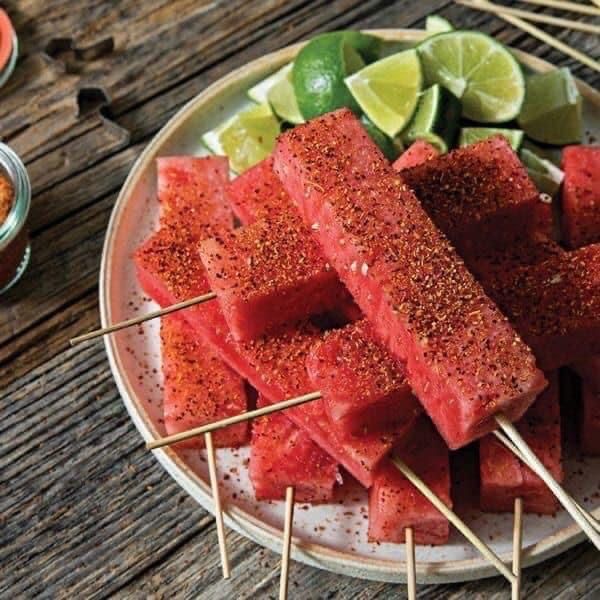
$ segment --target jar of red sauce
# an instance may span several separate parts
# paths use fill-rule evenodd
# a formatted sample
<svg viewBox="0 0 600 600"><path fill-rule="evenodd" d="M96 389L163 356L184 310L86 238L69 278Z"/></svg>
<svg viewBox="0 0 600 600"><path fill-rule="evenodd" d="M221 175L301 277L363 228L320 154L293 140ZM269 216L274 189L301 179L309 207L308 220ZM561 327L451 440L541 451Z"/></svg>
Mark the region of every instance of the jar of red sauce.
<svg viewBox="0 0 600 600"><path fill-rule="evenodd" d="M0 8L0 87L4 85L14 70L18 55L18 39L10 19L5 11Z"/></svg>
<svg viewBox="0 0 600 600"><path fill-rule="evenodd" d="M29 261L30 251L27 223L31 201L31 184L26 170L21 160L11 148L0 142L0 295L8 290L23 274Z"/></svg>

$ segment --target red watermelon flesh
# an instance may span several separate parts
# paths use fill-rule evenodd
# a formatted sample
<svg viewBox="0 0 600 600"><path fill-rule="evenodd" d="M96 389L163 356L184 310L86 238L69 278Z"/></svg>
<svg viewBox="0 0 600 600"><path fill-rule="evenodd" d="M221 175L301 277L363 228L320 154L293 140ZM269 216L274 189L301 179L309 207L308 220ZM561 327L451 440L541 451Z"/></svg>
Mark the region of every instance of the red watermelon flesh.
<svg viewBox="0 0 600 600"><path fill-rule="evenodd" d="M588 244L600 242L600 146L591 146L577 145L564 148L562 152L562 162L561 167L564 172L564 179L562 191L562 226L564 242L571 248L576 248Z"/></svg>
<svg viewBox="0 0 600 600"><path fill-rule="evenodd" d="M274 168L320 244L324 253L352 294L357 303L396 358L407 363L407 375L412 388L450 447L458 448L496 428L494 415L502 413L512 420L519 419L546 384L543 374L536 368L533 355L467 270L454 250L428 217L413 194L393 170L350 111L343 109L315 119L281 135L276 146Z"/></svg>
<svg viewBox="0 0 600 600"><path fill-rule="evenodd" d="M164 394L163 399L164 423L168 435L174 434L243 412L247 409L247 399L243 380L222 361L207 344L203 342L185 320L174 314L161 318L161 345L162 367L164 378ZM215 446L222 447L240 446L247 441L248 423L240 423L214 432L213 437ZM180 447L204 448L204 435L179 443Z"/></svg>
<svg viewBox="0 0 600 600"><path fill-rule="evenodd" d="M579 375L585 384L593 391L600 392L600 354L581 360L572 364L571 366L575 372Z"/></svg>
<svg viewBox="0 0 600 600"><path fill-rule="evenodd" d="M397 171L401 171L416 166L436 157L440 154L436 148L424 140L417 140L395 160L392 167Z"/></svg>
<svg viewBox="0 0 600 600"><path fill-rule="evenodd" d="M514 500L517 496L523 498L523 511L542 514L554 514L559 506L554 496L541 479L522 463L494 437L490 435L480 441L480 491L481 509L488 512L512 512L514 508ZM540 396L516 426L531 449L558 482L562 482L560 414L558 377L557 372L548 374L549 386Z"/></svg>
<svg viewBox="0 0 600 600"><path fill-rule="evenodd" d="M377 471L373 485L369 491L369 541L400 543L405 543L405 528L413 527L415 543L423 545L439 545L447 542L449 535L449 522L398 470L391 461L386 460ZM428 486L439 497L451 508L449 454L446 446L427 418L422 417L405 443L395 452Z"/></svg>
<svg viewBox="0 0 600 600"><path fill-rule="evenodd" d="M334 270L322 258L319 246L296 215L282 212L278 216L261 219L248 226L203 242L200 246L200 254L206 270L210 286L217 295L226 320L234 338L238 340L254 339L267 332L275 331L283 325L300 321L312 315L332 310L341 305L349 296Z"/></svg>
<svg viewBox="0 0 600 600"><path fill-rule="evenodd" d="M496 136L463 148L459 148L407 170L402 171L402 178L414 192L433 222L445 233L465 260L482 248L488 251L493 247L501 249L516 239L528 237L530 230L551 237L552 233L551 205L543 201L534 183L529 177L526 169L503 136Z"/></svg>
<svg viewBox="0 0 600 600"><path fill-rule="evenodd" d="M227 187L227 194L234 212L239 219L244 225L248 225L259 219L274 217L281 213L288 213L292 205L291 200L273 170L273 157L268 157L232 180Z"/></svg>
<svg viewBox="0 0 600 600"><path fill-rule="evenodd" d="M370 324L363 320L338 330L327 332L322 340L312 348L307 361L307 370L314 387L322 392L330 419L350 435L357 435L389 429L390 424L401 425L413 421L415 416L421 412L420 405L408 385L404 365L393 358L377 340Z"/></svg>
<svg viewBox="0 0 600 600"><path fill-rule="evenodd" d="M536 265L515 269L485 282L486 289L534 351L541 367L549 371L600 353L600 244L594 244L574 251L560 254Z"/></svg>
<svg viewBox="0 0 600 600"><path fill-rule="evenodd" d="M295 501L309 503L329 502L332 498L334 485L340 478L337 465L333 459L311 440L306 432L297 427L283 413L276 413L253 420L249 472L257 500L280 500L284 498L287 485L295 488ZM269 403L259 395L258 404L259 408Z"/></svg>
<svg viewBox="0 0 600 600"><path fill-rule="evenodd" d="M582 386L582 410L580 432L581 449L584 454L593 455L600 455L600 391L594 390L588 385L585 382Z"/></svg>

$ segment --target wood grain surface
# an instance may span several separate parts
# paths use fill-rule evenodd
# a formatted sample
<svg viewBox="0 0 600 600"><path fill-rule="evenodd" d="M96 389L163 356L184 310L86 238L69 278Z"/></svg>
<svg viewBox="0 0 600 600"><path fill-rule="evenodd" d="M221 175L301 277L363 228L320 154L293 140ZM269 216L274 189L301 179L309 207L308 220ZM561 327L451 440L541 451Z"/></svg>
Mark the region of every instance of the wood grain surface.
<svg viewBox="0 0 600 600"><path fill-rule="evenodd" d="M24 280L0 301L0 598L269 598L278 596L279 557L230 531L232 580L221 580L214 520L181 490L144 448L117 394L101 343L69 350L67 339L98 325L97 282L103 236L114 200L131 165L149 139L181 105L227 72L265 53L325 30L346 27L422 27L427 14L440 13L461 27L477 28L558 65L567 65L578 76L597 88L600 76L498 20L442 0L315 0L266 1L130 0L13 0L3 3L18 31L22 54L10 83L0 90L0 137L19 152L27 164L34 190L31 218L33 256ZM524 598L600 598L600 560L590 544L583 543L559 557L524 572ZM350 579L295 563L291 567L290 598L405 598L405 587ZM506 581L497 578L473 583L418 587L420 598L510 598ZM546 28L559 38L600 59L598 37Z"/></svg>

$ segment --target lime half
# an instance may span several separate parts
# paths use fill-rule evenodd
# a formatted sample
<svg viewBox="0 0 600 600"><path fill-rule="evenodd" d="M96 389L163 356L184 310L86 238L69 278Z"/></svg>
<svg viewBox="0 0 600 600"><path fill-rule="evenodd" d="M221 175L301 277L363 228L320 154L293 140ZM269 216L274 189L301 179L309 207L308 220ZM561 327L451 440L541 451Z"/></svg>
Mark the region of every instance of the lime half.
<svg viewBox="0 0 600 600"><path fill-rule="evenodd" d="M501 44L492 38L480 32L460 31L437 34L425 40L418 47L426 84L437 83L447 88L462 101L462 115L477 122L492 123L503 122L516 118L520 111L525 93L525 82L520 66L510 52Z"/></svg>
<svg viewBox="0 0 600 600"><path fill-rule="evenodd" d="M275 145L276 138L280 131L279 122L268 104L259 104L243 110L222 124L202 136L202 140L213 153L226 155L229 159L231 168L239 174L264 159L271 153Z"/></svg>
<svg viewBox="0 0 600 600"><path fill-rule="evenodd" d="M518 119L519 124L528 136L537 141L550 144L561 145L580 141L582 132L582 100L570 71L566 68L560 68L546 73L533 75L527 78L525 101Z"/></svg>
<svg viewBox="0 0 600 600"><path fill-rule="evenodd" d="M466 146L478 142L496 135L503 135L515 151L518 151L523 141L524 134L523 130L495 128L473 127L466 127L461 129L459 139L459 146Z"/></svg>
<svg viewBox="0 0 600 600"><path fill-rule="evenodd" d="M564 177L563 171L556 166L550 161L539 156L527 148L523 148L519 153L520 158L526 167L530 176L535 183L540 192L553 196L558 192L561 183Z"/></svg>
<svg viewBox="0 0 600 600"><path fill-rule="evenodd" d="M452 31L455 29L450 22L444 18L440 16L436 15L431 15L426 18L425 30L431 35L435 35L439 33L443 33Z"/></svg>
<svg viewBox="0 0 600 600"><path fill-rule="evenodd" d="M414 115L402 137L405 142L409 144L419 139L423 139L433 145L442 153L447 152L454 142L458 129L461 112L461 106L459 100L445 88L436 84L422 92Z"/></svg>
<svg viewBox="0 0 600 600"><path fill-rule="evenodd" d="M364 112L375 125L388 136L394 138L407 125L413 114L417 105L422 81L420 62L416 50L406 50L373 63L345 79L345 83Z"/></svg>

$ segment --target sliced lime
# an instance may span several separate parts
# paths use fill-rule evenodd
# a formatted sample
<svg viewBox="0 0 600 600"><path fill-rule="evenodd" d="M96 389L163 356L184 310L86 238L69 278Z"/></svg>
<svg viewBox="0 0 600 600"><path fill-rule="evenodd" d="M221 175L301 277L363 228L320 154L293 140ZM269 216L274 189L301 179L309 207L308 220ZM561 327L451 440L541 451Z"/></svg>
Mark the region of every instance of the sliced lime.
<svg viewBox="0 0 600 600"><path fill-rule="evenodd" d="M377 145L389 161L394 161L403 149L403 145L397 138L393 140L376 127L364 114L361 118L361 122L371 138Z"/></svg>
<svg viewBox="0 0 600 600"><path fill-rule="evenodd" d="M395 137L407 125L417 106L422 79L419 59L415 50L406 50L373 63L345 79L346 84L357 102L368 117L378 128L391 138Z"/></svg>
<svg viewBox="0 0 600 600"><path fill-rule="evenodd" d="M560 68L547 73L531 75L527 78L525 100L518 119L519 124L528 136L537 141L550 144L562 145L581 141L582 127L582 100L574 80L568 68Z"/></svg>
<svg viewBox="0 0 600 600"><path fill-rule="evenodd" d="M291 63L286 65L268 77L262 80L249 89L247 92L248 97L257 104L262 104L268 102L267 96L269 91L282 77L285 70L291 68Z"/></svg>
<svg viewBox="0 0 600 600"><path fill-rule="evenodd" d="M518 62L504 46L492 38L479 32L461 31L454 31L429 37L417 47L422 64L424 76L427 84L437 83L447 88L461 100L463 116L478 122L493 123L511 120L519 114L525 94L524 78Z"/></svg>
<svg viewBox="0 0 600 600"><path fill-rule="evenodd" d="M550 161L539 156L527 148L522 148L519 153L520 158L526 167L530 176L533 180L540 191L553 197L558 191L561 183L564 177L563 171L556 166Z"/></svg>
<svg viewBox="0 0 600 600"><path fill-rule="evenodd" d="M435 35L441 33L449 32L454 30L454 28L450 22L444 18L440 16L436 15L431 15L426 18L425 30L430 34Z"/></svg>
<svg viewBox="0 0 600 600"><path fill-rule="evenodd" d="M518 151L521 146L523 140L524 134L523 130L495 128L475 127L465 127L460 130L459 141L459 146L466 146L497 135L503 135L515 151Z"/></svg>
<svg viewBox="0 0 600 600"><path fill-rule="evenodd" d="M270 154L274 147L276 138L280 131L279 122L268 104L258 104L241 111L225 122L202 136L202 140L213 153L226 155L229 159L231 168L239 174L259 162Z"/></svg>
<svg viewBox="0 0 600 600"><path fill-rule="evenodd" d="M447 152L454 142L458 128L461 111L461 105L457 98L447 89L435 84L422 92L415 112L406 130L403 134L403 140L408 144L420 139L424 139L433 145L442 153Z"/></svg>
<svg viewBox="0 0 600 600"><path fill-rule="evenodd" d="M280 77L274 84L267 93L267 97L275 113L283 120L293 124L298 124L304 122L302 115L298 106L292 82L292 71L293 65L291 64L279 71Z"/></svg>

